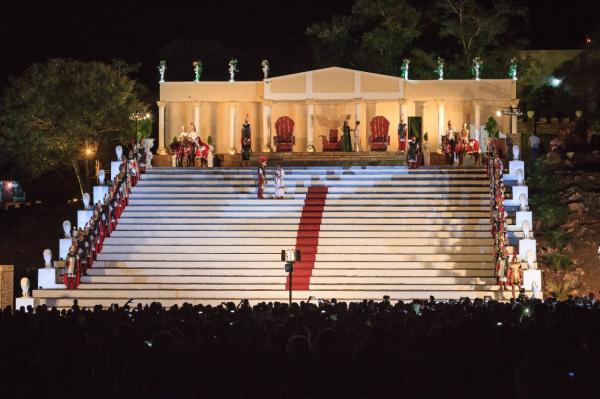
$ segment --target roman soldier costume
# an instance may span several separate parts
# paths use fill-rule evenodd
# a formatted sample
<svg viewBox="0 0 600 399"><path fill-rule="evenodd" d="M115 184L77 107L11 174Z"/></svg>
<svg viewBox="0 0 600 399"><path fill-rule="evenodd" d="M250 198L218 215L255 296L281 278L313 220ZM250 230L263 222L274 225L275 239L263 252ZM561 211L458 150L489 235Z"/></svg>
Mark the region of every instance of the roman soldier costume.
<svg viewBox="0 0 600 399"><path fill-rule="evenodd" d="M252 153L251 146L251 126L248 121L248 114L246 116L243 126L242 124L241 137L242 161L244 168L250 159L251 151Z"/></svg>
<svg viewBox="0 0 600 399"><path fill-rule="evenodd" d="M419 149L419 145L416 141L416 137L414 135L409 142L408 145L407 160L409 169L415 169L417 166Z"/></svg>

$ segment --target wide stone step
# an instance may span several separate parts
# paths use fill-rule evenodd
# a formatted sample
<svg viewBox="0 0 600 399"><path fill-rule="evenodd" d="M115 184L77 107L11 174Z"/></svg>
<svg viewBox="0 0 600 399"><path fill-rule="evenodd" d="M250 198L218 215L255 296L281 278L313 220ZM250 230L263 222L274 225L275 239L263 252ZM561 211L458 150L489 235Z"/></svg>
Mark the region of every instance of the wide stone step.
<svg viewBox="0 0 600 399"><path fill-rule="evenodd" d="M142 239L149 238L177 238L196 239L215 238L219 237L245 239L258 236L262 238L274 237L279 238L296 238L298 234L295 230L263 230L259 232L252 230L152 230L126 230L119 228L106 240L111 240L114 238L124 238L131 239L138 238ZM391 238L395 239L414 238L431 238L440 239L444 238L461 239L473 238L482 239L491 237L490 231L411 231L399 230L391 231L340 230L336 231L319 231L319 239L330 238L342 239L351 238L373 238L378 239Z"/></svg>
<svg viewBox="0 0 600 399"><path fill-rule="evenodd" d="M284 264L280 259L259 260L247 259L243 262L232 260L219 259L213 260L197 260L187 259L181 260L169 259L160 261L154 260L103 260L101 256L90 270L101 270L105 268L117 268L121 269L136 268L163 270L174 268L179 269L219 269L225 272L232 269L265 269L282 270ZM335 270L339 269L348 270L367 270L371 269L384 270L407 270L411 269L420 270L479 270L483 269L494 270L493 256L488 259L471 261L462 260L456 261L407 260L403 261L393 260L366 260L359 262L349 262L332 260L328 261L316 260L313 270Z"/></svg>
<svg viewBox="0 0 600 399"><path fill-rule="evenodd" d="M281 247L278 251L270 253L250 253L246 252L238 253L133 253L110 253L104 251L98 255L98 260L115 261L167 261L171 262L180 261L234 261L238 262L259 261L280 261L280 255ZM391 262L435 262L439 261L454 262L470 261L483 262L490 262L493 258L491 250L488 254L465 254L457 250L453 253L421 253L417 252L407 253L391 253L393 254L368 253L364 254L356 253L351 256L344 259L348 262L364 262L368 261ZM316 255L316 260L321 261L336 261L340 260L340 253L320 253Z"/></svg>
<svg viewBox="0 0 600 399"><path fill-rule="evenodd" d="M212 206L229 207L278 206L283 207L304 206L304 199L264 199L260 200L255 197L251 198L237 199L214 199L192 198L175 199L171 198L150 198L142 199L134 194L129 197L129 205L126 209L141 207L187 207L208 207ZM325 203L325 207L334 207L338 208L345 207L374 207L397 206L409 206L418 209L434 209L446 207L459 208L481 208L489 209L490 205L490 198L476 199L468 199L458 198L454 200L450 199L436 199L430 198L425 201L416 202L407 198L391 199L381 199L373 200L360 197L355 198L337 199L328 198Z"/></svg>
<svg viewBox="0 0 600 399"><path fill-rule="evenodd" d="M472 224L490 226L490 221L489 216L484 218L453 218L449 217L431 218L407 217L402 218L381 216L360 218L356 217L335 217L327 215L321 219L312 221L307 217L306 224L321 222L321 226L328 225L367 225L374 226L387 224L396 226L403 225L414 225L418 221L424 225L459 225ZM154 218L139 218L131 217L124 213L119 221L119 225L167 225L171 226L178 225L220 225L224 229L223 225L236 225L240 223L240 217L223 217L183 218L158 217ZM285 217L287 218L273 217L268 218L248 216L244 218L244 222L255 226L280 224L287 225L298 225L300 221L300 217Z"/></svg>
<svg viewBox="0 0 600 399"><path fill-rule="evenodd" d="M168 268L136 267L111 268L95 267L88 270L88 275L93 277L98 276L112 276L119 278L126 276L170 276L185 279L189 276L263 276L273 276L280 277L283 270L280 263L276 267L248 268L235 267L227 268L190 268L172 267ZM388 269L348 268L341 270L337 268L326 268L319 266L312 271L313 276L333 277L342 276L361 276L370 277L375 275L379 277L387 276L392 277L494 277L494 270L490 268L482 269Z"/></svg>
<svg viewBox="0 0 600 399"><path fill-rule="evenodd" d="M258 203L254 204L235 205L215 204L200 205L166 204L129 204L125 211L127 214L141 212L252 212L256 212L266 209L270 211L289 212L294 212L301 211L304 204L304 200L302 203L293 205L265 204ZM477 212L490 214L489 207L484 205L474 206L467 205L459 206L455 205L423 206L416 207L409 203L390 205L381 205L377 202L370 205L330 205L326 203L323 209L324 212L405 212L409 213L424 212L434 213L443 212Z"/></svg>
<svg viewBox="0 0 600 399"><path fill-rule="evenodd" d="M327 186L331 194L342 193L375 194L388 193L392 194L405 193L417 194L434 193L461 193L465 194L476 193L484 193L489 195L489 185L467 186L462 185L458 186L438 185L426 185L365 186L363 187L357 185L341 186ZM198 187L190 186L175 186L171 187L163 186L145 186L139 185L134 188L133 192L137 194L157 193L168 194L174 194L189 193L196 194L219 193L233 193L237 194L250 193L257 193L257 188L255 184L254 185L238 186L215 186L199 185ZM298 187L286 185L286 194L291 193L306 193L308 190L308 186L300 186ZM269 193L274 191L274 186L269 186L265 191ZM311 187L320 187L320 185L311 185Z"/></svg>
<svg viewBox="0 0 600 399"><path fill-rule="evenodd" d="M225 254L276 254L280 256L281 250L281 245L214 245L208 244L204 245L198 243L186 245L161 245L157 244L139 245L105 245L100 255L119 254L159 254L196 255ZM412 245L369 245L365 244L361 245L318 245L318 255L334 254L346 256L350 261L354 254L371 254L375 255L386 254L417 254L421 255L430 254L491 254L493 249L493 243L486 245L440 245L436 246L416 243ZM292 245L294 241L290 240L288 245ZM242 255L239 260L244 260Z"/></svg>
<svg viewBox="0 0 600 399"><path fill-rule="evenodd" d="M180 218L198 219L211 218L223 218L221 217L243 219L254 218L258 219L274 217L281 218L287 217L292 218L298 218L302 215L326 218L342 218L346 219L357 218L421 218L425 219L438 218L490 218L490 211L481 211L461 212L451 211L425 212L414 210L408 210L396 211L392 209L384 211L337 211L327 210L322 212L314 210L304 211L300 208L294 211L287 211L271 207L266 207L261 210L230 211L226 210L208 211L196 211L186 210L182 211L170 210L139 211L134 209L126 209L121 218L141 218L148 219L169 218L173 219Z"/></svg>
<svg viewBox="0 0 600 399"><path fill-rule="evenodd" d="M489 187L489 180L477 178L430 179L408 178L394 177L362 178L358 179L346 177L342 178L330 178L325 176L321 178L306 178L308 179L286 177L285 182L286 188L313 186L343 187L416 187L428 185L439 187ZM141 181L134 189L134 191L150 187L192 187L196 188L229 187L241 187L256 186L257 183L256 178L228 180L200 179L157 179ZM267 176L267 180L272 182L275 176Z"/></svg>
<svg viewBox="0 0 600 399"><path fill-rule="evenodd" d="M116 232L123 231L184 231L192 232L197 231L211 232L216 231L291 231L296 232L298 229L299 220L276 223L271 224L261 223L234 224L235 221L230 221L226 219L221 219L219 223L205 224L200 223L192 224L181 224L181 220L177 220L178 224L172 223L163 224L153 223L143 223L132 221L132 223L123 223L120 220ZM416 233L425 232L485 232L489 236L491 233L491 225L488 223L471 224L447 223L427 224L429 225L409 223L407 220L407 223L379 224L356 224L352 226L352 232L367 231L391 231L395 233L399 231ZM320 234L332 232L348 231L345 224L324 224L320 226Z"/></svg>
<svg viewBox="0 0 600 399"><path fill-rule="evenodd" d="M174 203L177 201L192 201L184 203L194 203L194 201L206 201L247 200L254 200L262 202L266 204L275 203L283 203L289 200L304 200L306 197L306 192L300 193L285 193L285 199L276 199L272 197L275 189L271 188L264 192L270 194L261 200L257 199L256 191L249 191L245 193L233 192L229 193L207 192L200 193L196 192L188 193L175 191L161 192L132 193L129 200L144 200L157 201L164 200ZM377 192L363 193L359 196L354 193L349 193L329 192L327 196L327 201L335 200L346 201L364 201L368 204L381 201L414 201L415 197L415 193L383 193ZM484 202L490 203L490 196L489 192L474 193L463 193L433 192L431 193L419 193L418 198L422 201L436 200L449 201L457 205L466 204L480 204Z"/></svg>
<svg viewBox="0 0 600 399"><path fill-rule="evenodd" d="M81 286L82 289L98 289L105 288L110 289L116 287L140 289L144 288L155 289L189 287L211 285L241 285L245 286L252 285L258 288L274 284L285 285L286 279L285 271L278 276L245 275L235 276L139 276L134 275L114 276L83 276L82 281L85 285ZM472 285L495 284L495 277L462 277L412 276L314 276L311 279L311 285L365 285L374 284L378 285L419 284L467 284Z"/></svg>
<svg viewBox="0 0 600 399"><path fill-rule="evenodd" d="M181 245L190 246L202 245L203 246L234 246L242 243L248 246L262 246L266 245L281 246L293 246L297 243L295 235L291 237L247 237L242 240L238 238L216 237L218 238L204 238L200 240L196 238L177 238L155 237L140 238L110 237L105 240L105 245L116 246L139 246L144 245L159 246L170 245L177 246ZM433 238L403 238L395 242L387 242L386 245L400 245L405 247L418 246L490 246L494 245L493 238L445 238L441 239ZM320 237L318 240L319 249L324 246L332 245L359 246L377 246L382 245L382 239L379 237L369 238L365 237L357 238L334 238Z"/></svg>
<svg viewBox="0 0 600 399"><path fill-rule="evenodd" d="M115 302L123 304L129 299L133 299L133 303L147 303L153 301L159 301L165 304L180 304L186 301L193 303L207 303L207 300L216 299L222 301L233 301L237 302L243 299L266 301L274 300L287 301L288 293L285 289L277 290L257 290L253 289L245 290L237 289L229 290L225 289L205 290L147 290L117 289L111 290L78 289L74 290L33 290L34 297L66 299L62 306L72 306L72 299L79 299L79 306L93 306L100 299L105 306ZM442 285L434 286L424 286L409 285L401 287L397 286L384 287L377 289L370 287L364 290L341 288L337 290L312 288L305 291L293 291L295 300L308 300L309 296L321 299L328 299L335 298L341 301L369 299L381 300L384 295L389 295L392 301L401 300L428 299L429 295L433 295L438 299L458 299L462 297L481 298L488 295L494 297L500 296L506 299L510 298L510 291L500 291L497 286L473 286L469 285L453 286ZM90 302L81 301L87 299L94 299Z"/></svg>
<svg viewBox="0 0 600 399"><path fill-rule="evenodd" d="M491 299L508 301L511 297L511 292L495 290L443 291L428 291L424 290L414 291L400 291L394 292L384 291L333 291L295 291L293 297L294 302L306 301L312 297L313 304L319 299L328 299L335 298L341 302L359 302L363 300L374 300L381 301L384 295L390 296L390 301L395 302L400 300L405 301L411 301L415 299L429 299L430 294L437 300L458 300L463 297L476 298L490 297ZM186 303L216 306L229 301L237 303L244 299L248 299L251 305L263 302L288 302L288 292L269 292L260 297L249 298L244 296L244 292L234 291L224 291L218 297L211 292L202 297L189 298L183 293L173 294L174 298L161 298L157 300L165 307ZM130 296L103 298L86 297L82 296L74 297L42 297L50 290L39 290L34 292L34 296L38 297L43 296L38 300L48 306L60 309L69 309L73 304L73 299L78 299L78 306L90 308L96 305L101 305L109 308L113 302L123 306L129 299L133 299L132 307L139 303L148 304L158 299L137 296L133 298ZM526 293L530 296L531 292Z"/></svg>

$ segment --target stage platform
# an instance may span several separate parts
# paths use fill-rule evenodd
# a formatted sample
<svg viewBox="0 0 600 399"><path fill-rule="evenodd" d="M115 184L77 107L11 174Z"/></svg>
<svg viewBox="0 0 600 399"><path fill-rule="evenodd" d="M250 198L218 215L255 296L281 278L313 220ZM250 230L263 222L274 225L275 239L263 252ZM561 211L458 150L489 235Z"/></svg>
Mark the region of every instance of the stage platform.
<svg viewBox="0 0 600 399"><path fill-rule="evenodd" d="M401 166L406 165L406 153L396 152L389 151L389 152L284 152L271 152L267 153L259 152L254 152L251 156L250 165L257 166L259 157L266 156L269 160L269 164L273 165L280 164L283 166ZM219 167L239 167L242 165L241 154L215 154L215 166ZM155 155L153 158L153 166L160 167L168 167L172 166L172 160L170 155Z"/></svg>

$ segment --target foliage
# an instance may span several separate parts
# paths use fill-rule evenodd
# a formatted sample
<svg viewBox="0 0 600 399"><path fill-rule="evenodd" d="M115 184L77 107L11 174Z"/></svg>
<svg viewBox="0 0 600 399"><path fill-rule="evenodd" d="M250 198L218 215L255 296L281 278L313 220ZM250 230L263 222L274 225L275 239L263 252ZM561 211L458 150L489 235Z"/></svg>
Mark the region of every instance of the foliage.
<svg viewBox="0 0 600 399"><path fill-rule="evenodd" d="M495 119L491 116L490 116L486 122L485 125L485 129L490 137L497 138L499 137L499 132L498 125Z"/></svg>
<svg viewBox="0 0 600 399"><path fill-rule="evenodd" d="M420 32L417 28L420 13L405 0L355 0L350 16L336 17L330 22L314 24L307 29L307 33L315 42L315 54L318 62L322 64L352 66L387 74L398 74L403 59L402 55L408 53L409 47L419 36Z"/></svg>
<svg viewBox="0 0 600 399"><path fill-rule="evenodd" d="M9 161L14 168L14 175L26 179L34 179L49 172L63 173L67 168L74 168L79 179L78 163L86 159L85 148L92 148L98 151L110 143L125 137L130 137L133 131L133 123L130 119L131 114L145 109L145 105L139 100L135 82L113 66L97 62L83 62L61 59L51 59L45 64L32 64L21 77L12 81L0 100L0 149L3 153L1 158ZM86 167L86 179L82 179L84 185L88 182L89 172Z"/></svg>
<svg viewBox="0 0 600 399"><path fill-rule="evenodd" d="M597 87L600 87L600 50L588 50L582 52L572 60L567 62L554 72L559 76L564 77L563 82L564 90L572 95L579 109L582 109L586 115L595 118L600 117L599 104L600 106L600 92Z"/></svg>
<svg viewBox="0 0 600 399"><path fill-rule="evenodd" d="M435 57L440 56L447 60L445 64L445 75L451 77L467 77L473 55L479 55L486 59L486 69L490 75L505 77L509 61L516 49L524 44L520 38L525 25L523 21L528 9L510 0L452 0L413 2L406 0L355 0L350 15L336 16L329 22L314 24L306 30L313 43L313 48L317 62L323 66L339 65L386 74L399 74L403 58L411 61L411 76L417 79L432 78Z"/></svg>
<svg viewBox="0 0 600 399"><path fill-rule="evenodd" d="M573 262L570 256L566 254L560 253L549 253L551 254L546 254L542 256L542 263L546 265L554 272L564 271L568 271L572 269Z"/></svg>
<svg viewBox="0 0 600 399"><path fill-rule="evenodd" d="M583 272L580 268L573 271L549 271L545 273L545 278L546 292L555 294L559 300L564 300L581 286L581 279L583 276Z"/></svg>
<svg viewBox="0 0 600 399"><path fill-rule="evenodd" d="M551 246L560 249L558 250L563 250L570 241L572 237L568 233L560 229L543 229L543 236L547 239Z"/></svg>

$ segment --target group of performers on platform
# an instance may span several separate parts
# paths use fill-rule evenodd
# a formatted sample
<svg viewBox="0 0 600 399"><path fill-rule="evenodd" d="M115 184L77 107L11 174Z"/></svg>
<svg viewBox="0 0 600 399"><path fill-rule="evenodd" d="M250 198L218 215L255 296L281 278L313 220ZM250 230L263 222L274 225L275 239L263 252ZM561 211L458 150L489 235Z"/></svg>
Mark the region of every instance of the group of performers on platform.
<svg viewBox="0 0 600 399"><path fill-rule="evenodd" d="M445 164L451 165L458 163L458 165L463 165L465 157L468 154L473 155L475 164L478 164L480 160L479 154L480 146L478 141L470 138L470 132L466 123L463 126L462 130L453 130L451 121L449 119L448 123L448 127L442 138L442 151L444 154Z"/></svg>
<svg viewBox="0 0 600 399"><path fill-rule="evenodd" d="M93 215L83 229L79 228L74 229L71 235L72 241L67 253L63 281L68 290L77 288L80 282L81 274L86 275L88 270L93 264L102 248L104 239L112 234L124 209L128 204L130 189L137 184L140 175L145 169L143 147L139 145L134 145L130 148L129 157L124 157L119 169L119 173L110 184L108 192L103 201L94 205Z"/></svg>
<svg viewBox="0 0 600 399"><path fill-rule="evenodd" d="M257 199L264 199L268 183L267 170L267 157L263 156L259 160L259 166L257 172ZM285 173L280 164L276 166L274 181L275 186L275 190L274 199L283 199L285 195Z"/></svg>
<svg viewBox="0 0 600 399"><path fill-rule="evenodd" d="M503 172L503 164L497 148L493 141L490 144L488 162L488 172L490 179L492 232L495 244L495 253L496 275L501 290L505 290L507 285L511 286L513 299L515 296L515 285L521 290L522 282L522 275L521 264L516 253L509 255L507 248L508 246L508 239L506 226L507 220L507 213L504 208L505 190L502 180Z"/></svg>
<svg viewBox="0 0 600 399"><path fill-rule="evenodd" d="M182 126L180 135L174 139L170 146L171 154L175 156L175 166L182 167L196 166L197 165L203 167L208 165L208 160L210 149L209 144L204 142L198 132L194 123L190 123L191 127L191 132L185 132L185 127Z"/></svg>

